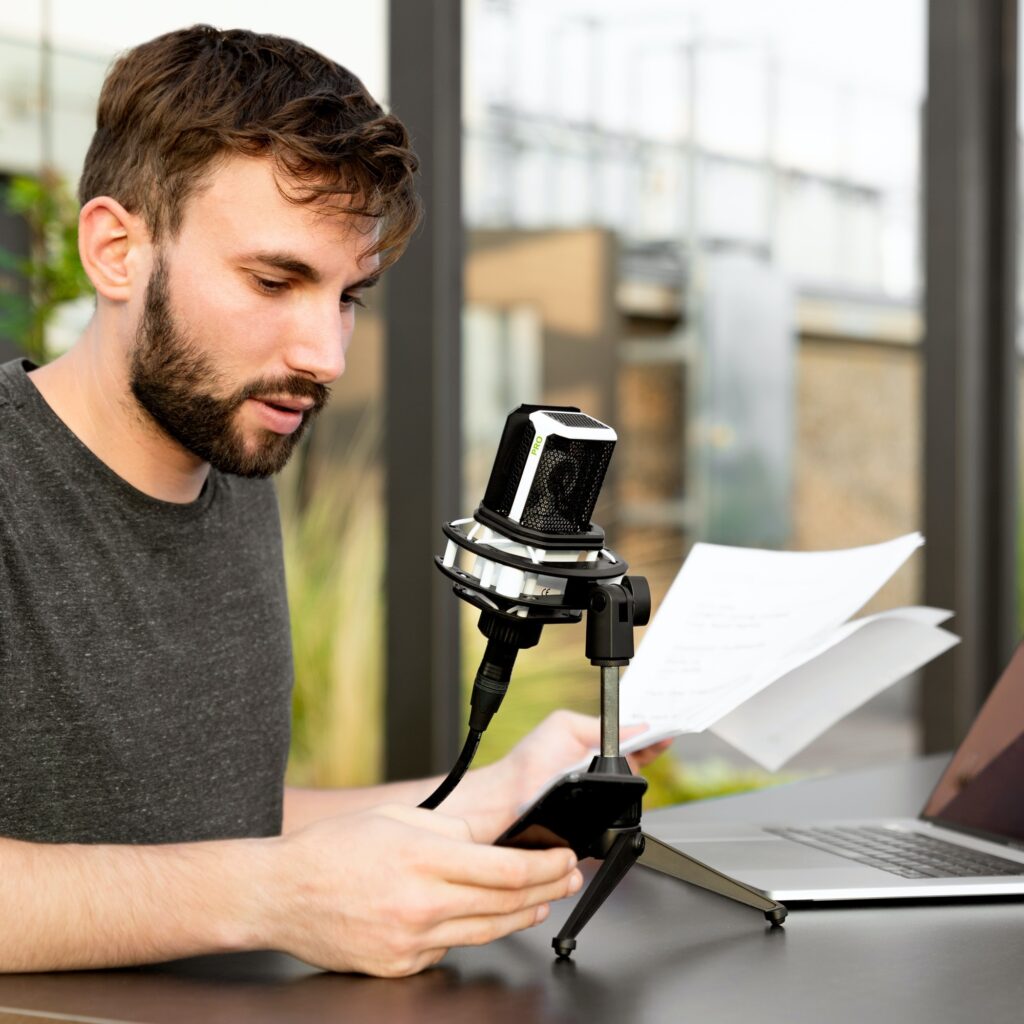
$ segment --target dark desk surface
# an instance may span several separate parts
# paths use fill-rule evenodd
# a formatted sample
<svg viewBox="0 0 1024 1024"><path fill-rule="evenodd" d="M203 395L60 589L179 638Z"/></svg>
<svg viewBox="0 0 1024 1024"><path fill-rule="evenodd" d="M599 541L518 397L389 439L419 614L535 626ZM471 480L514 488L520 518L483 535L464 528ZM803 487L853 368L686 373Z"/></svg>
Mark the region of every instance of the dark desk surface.
<svg viewBox="0 0 1024 1024"><path fill-rule="evenodd" d="M574 964L555 963L549 943L571 904L558 905L544 925L490 946L452 951L440 967L413 978L394 981L324 974L284 955L270 953L202 958L131 970L0 977L0 1024L16 1021L219 1022L377 1021L383 1024L441 1021L451 1024L527 1024L532 1021L685 1022L716 1024L775 1021L841 1024L845 1022L1024 1022L1024 901L983 902L793 910L783 931L770 932L760 914L647 871L635 868L582 933ZM644 824L655 835L667 820L793 821L801 818L916 814L943 764L929 759L651 813Z"/></svg>

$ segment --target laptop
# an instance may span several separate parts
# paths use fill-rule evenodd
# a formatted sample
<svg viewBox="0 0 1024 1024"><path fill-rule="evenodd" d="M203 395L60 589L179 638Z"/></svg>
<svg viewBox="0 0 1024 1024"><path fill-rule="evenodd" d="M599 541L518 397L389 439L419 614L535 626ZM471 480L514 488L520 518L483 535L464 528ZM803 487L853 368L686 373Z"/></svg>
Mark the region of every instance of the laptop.
<svg viewBox="0 0 1024 1024"><path fill-rule="evenodd" d="M1024 895L1024 646L1022 642L917 818L753 825L711 824L667 825L657 831L662 841L784 903Z"/></svg>

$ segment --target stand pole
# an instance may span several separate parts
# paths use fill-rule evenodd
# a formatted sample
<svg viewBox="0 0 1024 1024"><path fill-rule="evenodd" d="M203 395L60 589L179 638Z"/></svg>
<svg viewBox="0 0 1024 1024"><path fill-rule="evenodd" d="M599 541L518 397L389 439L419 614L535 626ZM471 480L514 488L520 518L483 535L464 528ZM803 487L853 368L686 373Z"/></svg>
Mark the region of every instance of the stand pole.
<svg viewBox="0 0 1024 1024"><path fill-rule="evenodd" d="M616 666L601 666L601 753L602 757L615 758L620 757L619 722L619 698L620 668Z"/></svg>

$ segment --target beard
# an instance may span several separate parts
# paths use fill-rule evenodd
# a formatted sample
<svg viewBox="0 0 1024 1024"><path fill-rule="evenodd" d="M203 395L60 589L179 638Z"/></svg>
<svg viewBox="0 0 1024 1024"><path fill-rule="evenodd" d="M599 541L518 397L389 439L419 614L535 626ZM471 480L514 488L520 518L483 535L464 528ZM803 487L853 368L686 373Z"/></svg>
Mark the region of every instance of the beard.
<svg viewBox="0 0 1024 1024"><path fill-rule="evenodd" d="M246 477L269 477L284 467L312 419L323 407L329 395L329 387L297 374L274 380L262 378L228 393L228 397L217 397L226 390L224 377L197 344L192 333L176 321L171 310L166 265L159 253L146 290L143 312L136 335L130 370L130 387L137 402L164 433L221 472ZM298 429L286 435L258 427L255 438L246 439L237 426L238 412L246 399L285 395L313 400L314 406L304 413Z"/></svg>

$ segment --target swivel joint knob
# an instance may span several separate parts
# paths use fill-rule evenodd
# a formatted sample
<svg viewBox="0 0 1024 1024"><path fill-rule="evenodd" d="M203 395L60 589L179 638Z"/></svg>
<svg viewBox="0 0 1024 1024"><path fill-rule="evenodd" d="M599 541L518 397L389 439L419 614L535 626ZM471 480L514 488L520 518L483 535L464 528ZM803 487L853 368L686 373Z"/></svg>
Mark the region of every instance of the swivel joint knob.
<svg viewBox="0 0 1024 1024"><path fill-rule="evenodd" d="M633 625L642 626L649 622L652 608L652 603L649 585L645 576L624 576L621 584L632 594L633 604Z"/></svg>
<svg viewBox="0 0 1024 1024"><path fill-rule="evenodd" d="M629 586L629 577L624 577L619 584L602 582L593 585L587 606L586 653L592 664L604 667L622 667L628 664L634 653L633 627L637 623L635 590ZM641 609L643 623L648 620L650 613L650 599L645 580L641 576L642 596L646 596L646 605Z"/></svg>

